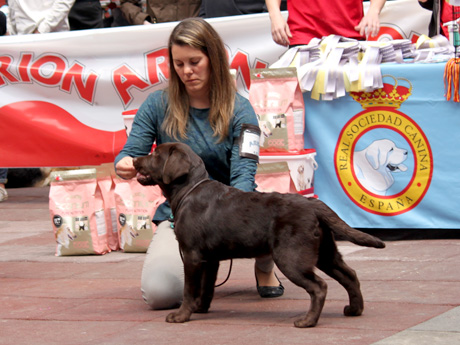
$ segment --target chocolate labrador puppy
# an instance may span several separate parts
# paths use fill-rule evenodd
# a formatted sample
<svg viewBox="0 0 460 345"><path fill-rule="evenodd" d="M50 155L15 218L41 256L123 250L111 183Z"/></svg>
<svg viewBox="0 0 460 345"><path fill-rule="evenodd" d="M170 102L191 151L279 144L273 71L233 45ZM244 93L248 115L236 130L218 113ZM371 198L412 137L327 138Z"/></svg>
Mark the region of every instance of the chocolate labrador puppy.
<svg viewBox="0 0 460 345"><path fill-rule="evenodd" d="M310 307L305 317L295 322L295 327L312 327L316 325L325 302L327 287L326 282L314 273L315 266L336 280L347 290L350 304L344 308L344 315L357 316L363 312L363 300L358 279L354 271L345 264L337 248L334 237L350 241L359 245L384 249L385 245L380 239L352 228L343 221L327 206L319 200L295 194L244 192L209 178L203 162L187 145L180 143L160 144L151 155L135 158L134 165L138 173L137 180L144 185L159 185L171 206L174 217L174 229L183 257L185 275L184 298L181 307L167 316L166 321L176 323L187 322L193 312L207 312L211 303L220 260L235 258L250 258L271 254L276 265L285 276L295 284L305 289L311 297Z"/></svg>

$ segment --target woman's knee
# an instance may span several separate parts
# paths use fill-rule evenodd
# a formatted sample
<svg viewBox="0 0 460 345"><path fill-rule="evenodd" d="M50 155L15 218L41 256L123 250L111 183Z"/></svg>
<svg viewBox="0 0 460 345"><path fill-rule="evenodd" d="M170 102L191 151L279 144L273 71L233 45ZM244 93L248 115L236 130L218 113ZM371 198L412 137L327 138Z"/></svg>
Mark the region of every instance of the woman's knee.
<svg viewBox="0 0 460 345"><path fill-rule="evenodd" d="M167 272L158 272L142 277L141 287L143 299L151 308L156 310L161 309L170 309L179 307L182 302L183 296L183 280L176 275L171 274Z"/></svg>
<svg viewBox="0 0 460 345"><path fill-rule="evenodd" d="M141 288L143 297L147 304L153 309L168 309L176 307L180 305L183 297L184 271L183 265L178 248L178 244L173 231L170 227L168 222L162 222L158 227L147 252L142 272L141 283Z"/></svg>

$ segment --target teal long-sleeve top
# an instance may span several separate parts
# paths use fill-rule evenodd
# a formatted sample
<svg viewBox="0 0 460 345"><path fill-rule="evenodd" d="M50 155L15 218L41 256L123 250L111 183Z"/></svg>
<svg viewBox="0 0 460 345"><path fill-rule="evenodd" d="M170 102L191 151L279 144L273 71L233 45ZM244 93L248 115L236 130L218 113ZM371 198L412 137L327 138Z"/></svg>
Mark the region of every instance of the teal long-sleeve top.
<svg viewBox="0 0 460 345"><path fill-rule="evenodd" d="M229 126L228 137L219 143L218 138L213 135L213 131L208 119L209 109L202 109L190 108L187 130L187 138L179 140L192 148L203 160L210 178L245 191L254 191L256 187L255 180L255 175L257 168L257 162L253 159L239 156L239 138L242 125L247 124L258 125L257 117L249 101L240 95L236 93L233 117ZM115 160L115 165L126 156L135 157L147 155L151 150L153 143L159 144L178 141L168 136L162 129L162 124L165 117L168 101L167 91L159 90L149 95L140 107L134 119L128 139L124 147L117 156ZM157 210L153 218L156 223L167 219L171 213L169 205L166 201Z"/></svg>

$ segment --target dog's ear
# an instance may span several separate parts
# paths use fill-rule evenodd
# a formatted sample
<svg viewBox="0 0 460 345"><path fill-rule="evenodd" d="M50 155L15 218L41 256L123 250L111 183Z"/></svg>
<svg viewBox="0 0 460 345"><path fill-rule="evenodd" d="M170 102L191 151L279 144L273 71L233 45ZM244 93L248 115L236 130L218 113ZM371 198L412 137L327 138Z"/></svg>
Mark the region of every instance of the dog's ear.
<svg viewBox="0 0 460 345"><path fill-rule="evenodd" d="M169 155L165 163L163 170L163 181L165 184L169 184L180 177L185 175L189 173L192 165L191 161L188 155L183 151L176 147L170 147Z"/></svg>
<svg viewBox="0 0 460 345"><path fill-rule="evenodd" d="M374 149L368 148L365 153L366 158L369 163L372 167L374 169L378 169L379 167L379 151L378 149Z"/></svg>
<svg viewBox="0 0 460 345"><path fill-rule="evenodd" d="M387 158L387 154L388 153L381 149L375 142L369 146L365 153L366 158L369 163L372 167L372 168L376 170L381 166L385 164Z"/></svg>

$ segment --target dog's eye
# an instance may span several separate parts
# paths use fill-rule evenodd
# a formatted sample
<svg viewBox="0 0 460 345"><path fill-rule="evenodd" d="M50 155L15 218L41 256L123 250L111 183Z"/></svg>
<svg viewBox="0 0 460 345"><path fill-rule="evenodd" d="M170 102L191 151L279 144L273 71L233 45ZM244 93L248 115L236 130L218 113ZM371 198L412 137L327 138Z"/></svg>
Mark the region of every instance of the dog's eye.
<svg viewBox="0 0 460 345"><path fill-rule="evenodd" d="M393 148L392 148L388 151L391 152L395 149Z"/></svg>

